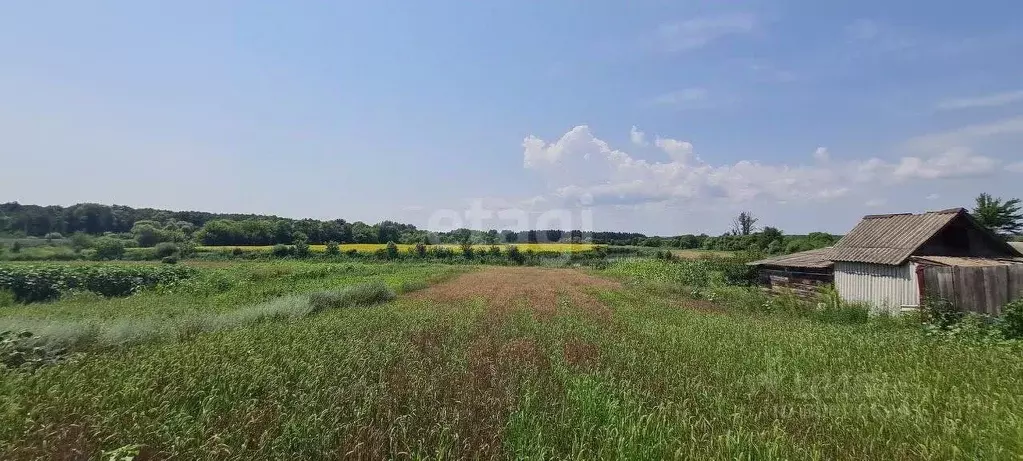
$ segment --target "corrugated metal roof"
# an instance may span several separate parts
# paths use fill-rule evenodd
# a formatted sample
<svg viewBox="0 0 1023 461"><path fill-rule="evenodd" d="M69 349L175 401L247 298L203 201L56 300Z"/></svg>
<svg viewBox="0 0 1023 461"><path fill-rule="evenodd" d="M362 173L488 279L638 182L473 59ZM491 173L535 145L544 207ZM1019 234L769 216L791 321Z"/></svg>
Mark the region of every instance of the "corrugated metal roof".
<svg viewBox="0 0 1023 461"><path fill-rule="evenodd" d="M901 265L919 248L951 222L961 216L983 233L991 233L981 226L962 207L944 210L915 214L904 213L900 214L868 215L837 243L834 247L833 261L858 262L891 265ZM1006 245L992 235L993 244L1003 247L1009 255L1014 252L1023 257L1023 252Z"/></svg>
<svg viewBox="0 0 1023 461"><path fill-rule="evenodd" d="M838 261L871 263L893 265L902 264L911 254L961 213L966 212L961 208L951 209L920 214L907 214L868 215L837 243L834 247L835 252L833 260Z"/></svg>
<svg viewBox="0 0 1023 461"><path fill-rule="evenodd" d="M1023 253L1023 242L1009 242L1009 245L1019 252Z"/></svg>
<svg viewBox="0 0 1023 461"><path fill-rule="evenodd" d="M931 256L916 256L912 258L914 261L929 262L947 266L974 267L999 266L1004 266L1014 264L1023 264L1023 258L992 258L970 257Z"/></svg>
<svg viewBox="0 0 1023 461"><path fill-rule="evenodd" d="M790 267L815 268L826 268L834 266L831 260L834 252L832 247L811 250L768 258L748 263L748 265L764 265Z"/></svg>

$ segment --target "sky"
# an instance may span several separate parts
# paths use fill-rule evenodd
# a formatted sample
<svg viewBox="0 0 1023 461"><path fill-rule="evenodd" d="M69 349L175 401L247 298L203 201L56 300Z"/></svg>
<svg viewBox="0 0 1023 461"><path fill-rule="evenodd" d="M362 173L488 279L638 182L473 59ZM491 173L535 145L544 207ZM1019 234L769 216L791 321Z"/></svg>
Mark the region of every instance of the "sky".
<svg viewBox="0 0 1023 461"><path fill-rule="evenodd" d="M1007 198L1023 196L1023 3L1016 1L705 1L419 1L328 2L134 1L61 2L9 2L0 8L0 200L43 205L88 202L181 210L273 214L285 217L408 222L434 231L452 228L575 228L667 234L727 232L736 213L749 210L764 224L792 233L848 231L863 215L970 207L980 191Z"/></svg>

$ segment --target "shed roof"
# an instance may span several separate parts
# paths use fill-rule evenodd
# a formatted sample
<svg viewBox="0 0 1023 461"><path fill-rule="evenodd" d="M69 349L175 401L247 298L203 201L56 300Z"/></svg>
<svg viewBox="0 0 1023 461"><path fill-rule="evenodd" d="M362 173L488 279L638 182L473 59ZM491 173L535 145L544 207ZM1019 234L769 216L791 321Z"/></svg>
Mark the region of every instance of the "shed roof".
<svg viewBox="0 0 1023 461"><path fill-rule="evenodd" d="M1023 264L1023 258L993 258L971 257L932 256L931 256L915 256L911 259L923 263L929 263L947 266L972 267L1005 266L1015 264Z"/></svg>
<svg viewBox="0 0 1023 461"><path fill-rule="evenodd" d="M760 265L790 267L813 268L828 268L833 266L831 259L834 252L833 247L827 247L819 249L811 250L791 254L772 257L748 263L748 265Z"/></svg>
<svg viewBox="0 0 1023 461"><path fill-rule="evenodd" d="M1023 242L1008 242L1010 246L1011 246L1019 252L1023 253Z"/></svg>
<svg viewBox="0 0 1023 461"><path fill-rule="evenodd" d="M973 226L982 232L990 234L988 230L981 226L962 208L954 208L945 210L914 214L904 213L900 214L868 215L834 246L834 261L871 263L890 265L899 265L906 261L914 252L953 221L959 218L966 219ZM995 244L1004 246L1008 253L1020 255L1020 253L992 236L992 240Z"/></svg>

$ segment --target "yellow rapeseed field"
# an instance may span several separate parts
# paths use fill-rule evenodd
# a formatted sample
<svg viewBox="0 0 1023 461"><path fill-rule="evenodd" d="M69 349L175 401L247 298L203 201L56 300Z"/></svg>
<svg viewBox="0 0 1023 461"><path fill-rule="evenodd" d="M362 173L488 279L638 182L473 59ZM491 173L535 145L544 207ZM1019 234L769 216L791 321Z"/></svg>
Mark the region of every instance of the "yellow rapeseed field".
<svg viewBox="0 0 1023 461"><path fill-rule="evenodd" d="M531 250L537 252L581 252L590 251L603 245L584 243L573 244L569 243L522 243L524 244L513 244L523 252ZM273 246L197 246L195 250L207 252L225 251L229 252L239 247L242 251L270 251ZM344 253L353 249L361 253L372 253L386 248L386 244L341 244L339 249ZM432 248L448 248L457 251L461 246L454 244L427 245L428 250ZM397 244L399 251L404 252L412 251L416 245L408 244ZM326 252L326 245L310 245L311 252ZM475 250L488 250L490 245L472 245ZM504 252L509 244L497 245Z"/></svg>

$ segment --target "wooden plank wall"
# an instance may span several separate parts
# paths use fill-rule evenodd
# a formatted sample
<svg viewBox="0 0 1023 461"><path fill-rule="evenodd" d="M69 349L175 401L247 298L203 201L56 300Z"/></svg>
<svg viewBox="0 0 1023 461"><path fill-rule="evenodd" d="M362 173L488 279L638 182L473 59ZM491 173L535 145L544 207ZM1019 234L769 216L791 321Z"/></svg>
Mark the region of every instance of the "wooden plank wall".
<svg viewBox="0 0 1023 461"><path fill-rule="evenodd" d="M950 301L963 311L973 312L995 316L1000 315L1002 307L1009 302L1023 297L1023 265L1016 264L1007 266L961 267L928 266L924 268L924 288L928 297L945 299Z"/></svg>

